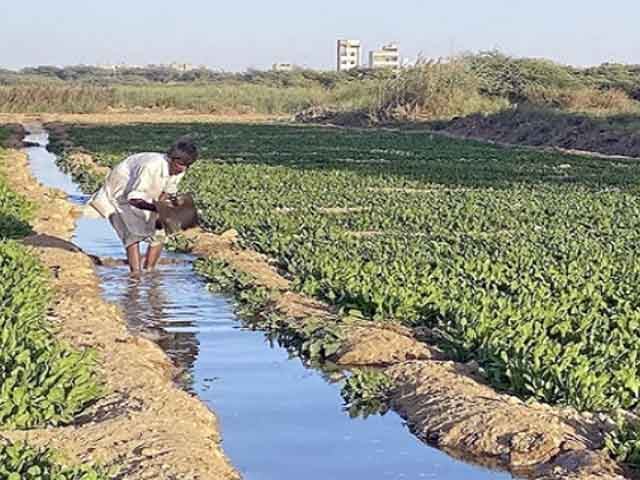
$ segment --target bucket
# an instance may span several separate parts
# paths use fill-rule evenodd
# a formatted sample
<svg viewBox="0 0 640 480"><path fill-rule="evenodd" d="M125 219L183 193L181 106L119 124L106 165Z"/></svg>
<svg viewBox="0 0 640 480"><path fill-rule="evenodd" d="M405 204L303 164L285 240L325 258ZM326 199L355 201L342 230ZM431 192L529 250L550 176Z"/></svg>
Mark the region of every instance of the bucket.
<svg viewBox="0 0 640 480"><path fill-rule="evenodd" d="M160 222L164 228L167 235L173 235L187 229L197 226L198 222L198 217L192 194L191 193L180 194L164 200L156 202L156 206Z"/></svg>

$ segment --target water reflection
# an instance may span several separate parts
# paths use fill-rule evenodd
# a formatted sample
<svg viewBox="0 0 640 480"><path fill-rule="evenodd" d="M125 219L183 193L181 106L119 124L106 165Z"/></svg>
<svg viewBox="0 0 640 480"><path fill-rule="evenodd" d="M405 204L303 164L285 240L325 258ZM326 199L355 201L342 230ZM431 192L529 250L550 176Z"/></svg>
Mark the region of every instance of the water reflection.
<svg viewBox="0 0 640 480"><path fill-rule="evenodd" d="M139 277L134 277L129 274L127 267L109 267L100 269L105 296L108 300L118 304L122 309L129 328L133 333L154 341L166 352L176 367L184 372L192 372L199 352L199 343L196 333L193 311L185 310L185 288L177 283L187 281L181 273L187 274L188 267L172 266L170 268L164 267L157 271L147 273ZM191 390L192 384L189 376L184 376L183 386Z"/></svg>

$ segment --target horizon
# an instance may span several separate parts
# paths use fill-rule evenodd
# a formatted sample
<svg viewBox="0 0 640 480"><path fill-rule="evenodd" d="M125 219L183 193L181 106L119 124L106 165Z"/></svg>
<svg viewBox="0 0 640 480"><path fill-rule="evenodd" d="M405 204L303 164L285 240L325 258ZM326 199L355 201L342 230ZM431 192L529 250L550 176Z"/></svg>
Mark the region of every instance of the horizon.
<svg viewBox="0 0 640 480"><path fill-rule="evenodd" d="M175 61L167 63L159 64L160 63L133 64L119 63L113 64L91 63L65 64L40 64L26 65L16 68L10 68L0 64L0 70L10 71L14 73L20 73L23 69L38 68L56 68L61 69L83 67L95 68L118 67L133 69L162 68L171 68L172 64L185 64L188 62ZM609 62L605 61L597 64L583 65L575 65L567 63L563 63L549 58L541 57L529 57L509 55L501 51L493 51L511 58L520 59L551 61L556 64L578 69L586 69L606 65L640 66L640 61L636 63L616 62ZM252 70L259 71L271 71L273 66L268 66L261 68L251 67L247 67L243 70L226 70L208 65L191 65L197 69L205 69L212 72L227 74L241 74ZM447 57L429 58L426 60L446 60L459 57L463 55L480 55L484 53L491 53L491 51L480 51L476 52L461 52ZM336 71L336 68L317 68L305 66L301 66L293 63L294 70L306 70L322 72ZM361 69L368 69L367 63L364 58Z"/></svg>
<svg viewBox="0 0 640 480"><path fill-rule="evenodd" d="M37 66L65 66L110 64L159 65L176 62L205 66L210 69L231 72L269 69L273 63L284 62L315 70L335 70L335 42L340 38L358 39L363 43L362 60L365 64L368 52L390 42L399 43L402 57L414 60L420 55L429 58L449 57L464 53L497 50L507 55L522 58L541 58L576 67L587 67L607 63L640 64L640 33L633 19L640 17L640 3L624 0L617 1L617 8L604 11L596 0L557 2L542 0L535 5L515 5L505 0L489 0L481 5L470 2L454 5L427 5L417 0L399 0L390 8L387 2L370 1L363 7L354 3L344 5L336 0L325 0L322 5L307 5L302 9L291 0L280 0L256 5L246 0L220 6L200 0L185 0L179 5L163 0L152 3L146 0L135 3L113 0L106 5L88 5L77 0L50 2L35 0L28 15L17 15L10 5L0 5L0 37L5 48L0 50L0 67L12 70ZM602 28L614 24L616 28L611 33Z"/></svg>

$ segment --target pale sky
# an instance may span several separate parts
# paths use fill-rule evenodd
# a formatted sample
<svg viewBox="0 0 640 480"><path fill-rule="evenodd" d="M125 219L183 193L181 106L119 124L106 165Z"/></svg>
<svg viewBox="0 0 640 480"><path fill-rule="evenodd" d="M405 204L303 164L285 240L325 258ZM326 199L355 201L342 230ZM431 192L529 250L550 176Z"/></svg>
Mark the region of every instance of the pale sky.
<svg viewBox="0 0 640 480"><path fill-rule="evenodd" d="M34 65L116 63L143 64L179 61L232 71L242 71L248 68L268 68L273 62L291 62L312 68L327 69L335 67L335 41L339 38L360 39L363 43L363 62L368 51L389 42L398 42L404 57L414 58L420 53L427 57L445 56L463 51L476 51L496 48L511 55L541 57L576 65L590 65L605 62L640 63L640 0L634 0L421 0L313 0L231 0L32 0L24 3L0 0L0 67L13 68Z"/></svg>

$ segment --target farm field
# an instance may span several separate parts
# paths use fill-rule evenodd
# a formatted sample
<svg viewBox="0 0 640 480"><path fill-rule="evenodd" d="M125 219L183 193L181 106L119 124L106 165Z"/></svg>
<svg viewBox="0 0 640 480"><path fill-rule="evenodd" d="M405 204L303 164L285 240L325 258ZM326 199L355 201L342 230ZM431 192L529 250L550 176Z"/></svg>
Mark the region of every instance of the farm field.
<svg viewBox="0 0 640 480"><path fill-rule="evenodd" d="M502 148L420 134L385 131L361 131L279 125L170 125L80 126L66 129L73 144L90 152L99 163L109 166L133 151L164 150L178 136L191 132L200 145L203 159L190 172L182 188L196 193L206 227L217 233L234 227L244 245L270 255L294 280L299 291L324 299L348 311L355 309L374 322L396 322L425 330L454 360L479 362L490 384L520 396L592 411L637 407L640 400L640 377L637 370L639 343L640 264L636 257L640 205L637 194L640 166L632 161L606 160Z"/></svg>

